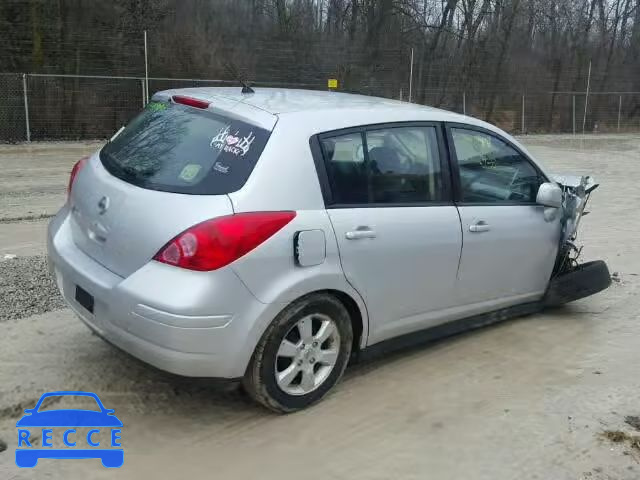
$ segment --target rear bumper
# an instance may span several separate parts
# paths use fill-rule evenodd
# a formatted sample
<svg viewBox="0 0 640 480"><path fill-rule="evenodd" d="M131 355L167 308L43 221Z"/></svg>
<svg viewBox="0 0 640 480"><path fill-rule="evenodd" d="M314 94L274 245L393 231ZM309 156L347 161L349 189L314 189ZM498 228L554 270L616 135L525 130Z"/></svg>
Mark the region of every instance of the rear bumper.
<svg viewBox="0 0 640 480"><path fill-rule="evenodd" d="M151 261L127 278L120 277L99 264L76 247L72 239L66 207L50 222L48 234L48 248L50 269L65 300L83 322L104 339L134 356L162 370L185 376L235 378L243 376L250 358L265 325L283 308L281 304L263 304L255 298L230 268L212 272L192 272ZM94 296L94 312L90 312L75 300L76 285Z"/></svg>

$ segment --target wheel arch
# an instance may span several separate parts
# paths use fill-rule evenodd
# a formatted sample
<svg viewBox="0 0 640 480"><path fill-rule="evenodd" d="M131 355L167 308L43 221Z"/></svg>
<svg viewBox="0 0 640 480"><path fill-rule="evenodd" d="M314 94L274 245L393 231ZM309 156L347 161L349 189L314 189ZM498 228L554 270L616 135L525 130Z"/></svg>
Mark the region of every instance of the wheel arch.
<svg viewBox="0 0 640 480"><path fill-rule="evenodd" d="M305 407L320 400L338 382L351 358L350 352L358 352L364 342L366 325L358 301L344 291L332 289L318 289L306 293L291 301L278 304L278 310L261 334L260 338L254 349L242 379L245 390L252 398L271 410L282 413L288 413ZM335 315L335 321L339 323L344 336L338 337L343 348L337 351L336 363L326 380L301 396L284 390L279 386L277 362L273 362L281 346L282 339L300 319L304 320L314 313L313 303L317 303L318 313L329 309L329 316ZM352 328L353 335L345 329L345 322L349 322ZM305 360L301 358L296 363L301 366ZM344 317L345 309L349 319ZM314 342L313 348L317 348L318 344ZM297 369L295 375L302 371ZM306 342L301 342L303 348Z"/></svg>
<svg viewBox="0 0 640 480"><path fill-rule="evenodd" d="M323 291L338 298L348 311L351 322L353 334L353 341L352 352L358 352L366 345L364 334L365 330L364 326L365 318L357 302L348 294L342 291L330 289Z"/></svg>
<svg viewBox="0 0 640 480"><path fill-rule="evenodd" d="M284 302L275 316L262 328L261 337L275 317L291 305L311 295L318 294L329 294L337 298L344 306L348 311L351 321L354 337L353 347L355 352L365 348L369 330L368 317L365 303L358 293L354 290L339 289L340 288L319 288L308 291L287 302Z"/></svg>
<svg viewBox="0 0 640 480"><path fill-rule="evenodd" d="M328 293L337 298L346 308L350 317L354 334L354 339L351 350L356 353L365 348L367 343L369 332L369 324L368 315L365 303L358 293L345 283L344 288L331 287L310 289L301 294L300 292L293 298L289 297L286 301L276 302L263 305L267 308L259 315L259 319L247 333L244 345L239 350L236 358L233 377L237 374L244 375L258 344L270 325L279 314L291 305L310 295L318 293Z"/></svg>

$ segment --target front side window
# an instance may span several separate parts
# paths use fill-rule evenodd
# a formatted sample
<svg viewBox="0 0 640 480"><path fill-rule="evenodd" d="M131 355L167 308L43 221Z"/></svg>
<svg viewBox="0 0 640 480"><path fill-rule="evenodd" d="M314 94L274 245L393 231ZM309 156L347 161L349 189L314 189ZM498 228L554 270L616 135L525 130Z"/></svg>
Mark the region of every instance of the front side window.
<svg viewBox="0 0 640 480"><path fill-rule="evenodd" d="M435 127L410 126L370 130L331 137L322 139L322 145L334 202L340 204L419 204L443 201L443 187L437 136Z"/></svg>
<svg viewBox="0 0 640 480"><path fill-rule="evenodd" d="M539 186L544 180L529 160L505 142L491 135L477 131L452 127L451 131L460 174L462 202L471 203L535 203Z"/></svg>

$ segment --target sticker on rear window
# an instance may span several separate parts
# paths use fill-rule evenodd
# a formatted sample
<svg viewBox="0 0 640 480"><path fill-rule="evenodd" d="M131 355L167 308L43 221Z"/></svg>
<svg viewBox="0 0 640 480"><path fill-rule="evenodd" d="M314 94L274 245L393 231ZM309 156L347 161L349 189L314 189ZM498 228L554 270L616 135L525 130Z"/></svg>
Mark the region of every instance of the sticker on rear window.
<svg viewBox="0 0 640 480"><path fill-rule="evenodd" d="M213 169L218 172L226 174L229 173L229 166L223 165L223 164L219 162L215 162Z"/></svg>
<svg viewBox="0 0 640 480"><path fill-rule="evenodd" d="M202 167L201 165L197 164L189 164L184 167L179 175L179 178L187 182L192 182L196 178Z"/></svg>
<svg viewBox="0 0 640 480"><path fill-rule="evenodd" d="M233 134L230 133L230 126L228 125L221 129L216 136L211 139L210 146L223 152L230 153L236 156L245 156L249 151L252 144L255 139L255 136L251 130L248 135L242 136L238 130Z"/></svg>
<svg viewBox="0 0 640 480"><path fill-rule="evenodd" d="M147 106L147 108L151 111L156 112L165 110L168 108L168 104L162 102L152 101Z"/></svg>

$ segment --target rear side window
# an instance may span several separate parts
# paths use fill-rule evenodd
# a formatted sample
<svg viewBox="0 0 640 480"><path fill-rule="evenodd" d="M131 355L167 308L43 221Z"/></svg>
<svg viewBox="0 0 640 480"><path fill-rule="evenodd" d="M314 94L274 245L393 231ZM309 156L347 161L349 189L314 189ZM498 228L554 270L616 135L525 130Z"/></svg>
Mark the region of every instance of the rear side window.
<svg viewBox="0 0 640 480"><path fill-rule="evenodd" d="M437 136L435 127L427 126L417 126L383 128L322 138L321 142L334 203L341 204L420 204L443 201L444 197Z"/></svg>
<svg viewBox="0 0 640 480"><path fill-rule="evenodd" d="M100 158L105 168L113 175L132 184L148 189L189 194L225 194L239 190L249 177L268 140L270 132L251 124L211 112L173 103L152 102L100 151Z"/></svg>
<svg viewBox="0 0 640 480"><path fill-rule="evenodd" d="M362 134L358 132L324 139L322 145L327 167L327 171L331 187L334 203L343 204L357 204L368 203L368 182L363 143Z"/></svg>

